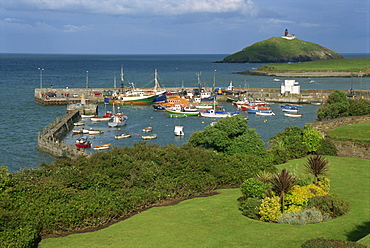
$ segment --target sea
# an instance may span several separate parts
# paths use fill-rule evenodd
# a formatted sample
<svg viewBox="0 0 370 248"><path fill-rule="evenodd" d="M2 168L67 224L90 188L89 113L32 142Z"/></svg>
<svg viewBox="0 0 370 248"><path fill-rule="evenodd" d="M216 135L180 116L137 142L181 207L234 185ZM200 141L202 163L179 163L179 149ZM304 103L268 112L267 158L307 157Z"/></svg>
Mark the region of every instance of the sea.
<svg viewBox="0 0 370 248"><path fill-rule="evenodd" d="M166 87L183 87L189 90L198 87L198 75L202 84L206 86L227 87L231 83L236 88L280 88L281 82L276 82L274 77L245 75L236 74L236 72L257 69L262 64L248 63L213 63L222 60L228 54L160 55L85 55L53 54L0 54L0 102L2 108L0 126L1 133L0 146L0 166L7 166L10 173L29 168L38 168L42 162L48 163L53 162L56 158L37 149L37 135L44 127L66 113L66 106L44 106L34 102L34 88L51 87L55 89L68 88L84 88L88 77L88 87L95 88L120 87L120 69L124 68L125 82L126 86L132 83L138 88L154 86L154 71L158 69L158 75L161 86ZM136 143L143 142L161 145L173 144L179 146L184 145L194 131L202 130L212 122L218 120L201 117L169 118L162 112L156 111L150 106L123 106L120 110L128 116L127 125L121 128L108 128L107 123L92 123L88 121L85 126L94 128L103 129L105 133L89 137L95 145L110 143L114 146L132 146ZM279 109L278 103L271 106L276 115L271 117L263 117L241 112L244 117L248 118L249 127L255 129L268 146L268 139L288 126L296 126L303 127L305 123L315 121L318 106L307 104L301 108L302 118L289 118L284 116ZM349 90L352 86L353 90L370 90L369 77L359 78L352 78L296 78L302 89L334 89ZM142 140L142 129L148 126L153 126L153 133L157 134L157 139L146 141ZM184 126L185 137L176 137L173 132L176 125ZM129 131L133 134L131 138L119 140L114 139L114 135ZM347 58L367 58L369 54L342 54ZM105 111L112 110L112 106L101 104L98 109L101 116ZM63 141L73 143L78 136L68 134ZM229 111L237 111L230 103L223 103L225 109ZM91 148L88 152L94 152Z"/></svg>

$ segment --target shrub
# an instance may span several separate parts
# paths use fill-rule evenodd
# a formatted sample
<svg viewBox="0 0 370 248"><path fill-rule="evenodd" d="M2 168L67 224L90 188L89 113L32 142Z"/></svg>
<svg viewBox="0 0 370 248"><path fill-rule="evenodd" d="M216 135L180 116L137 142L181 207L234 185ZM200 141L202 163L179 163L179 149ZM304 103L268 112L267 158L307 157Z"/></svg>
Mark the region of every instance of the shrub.
<svg viewBox="0 0 370 248"><path fill-rule="evenodd" d="M314 239L308 240L301 245L301 248L366 248L366 246L352 241L348 241L329 239L320 238L316 238Z"/></svg>
<svg viewBox="0 0 370 248"><path fill-rule="evenodd" d="M247 217L252 219L256 219L256 220L260 218L259 211L259 209L261 205L261 199L255 198L248 198L240 203L239 211L240 210L241 210L243 215Z"/></svg>
<svg viewBox="0 0 370 248"><path fill-rule="evenodd" d="M336 156L338 155L338 151L334 144L329 140L327 139L322 139L321 146L318 148L317 153L323 155L332 156Z"/></svg>
<svg viewBox="0 0 370 248"><path fill-rule="evenodd" d="M260 216L261 216L260 220L268 222L270 221L273 222L277 222L278 219L281 215L280 197L276 196L272 197L267 197L264 199L262 201L259 211Z"/></svg>
<svg viewBox="0 0 370 248"><path fill-rule="evenodd" d="M296 185L286 194L285 199L285 204L288 212L296 211L302 209L302 207L307 205L310 198L314 197L315 196L322 196L328 194L324 190L317 186L313 184L309 184L311 185L303 186Z"/></svg>
<svg viewBox="0 0 370 248"><path fill-rule="evenodd" d="M322 176L324 177L319 177L318 179L317 186L319 187L327 193L329 193L330 189L330 179L326 177Z"/></svg>
<svg viewBox="0 0 370 248"><path fill-rule="evenodd" d="M242 183L241 188L241 190L245 198L262 198L264 193L268 188L268 184L266 184L256 178L250 178L248 179Z"/></svg>
<svg viewBox="0 0 370 248"><path fill-rule="evenodd" d="M334 217L340 216L348 212L349 208L349 204L343 200L326 195L327 196L317 196L310 199L309 199L308 203L308 207L312 208L314 207L321 211L322 214L326 214L325 213L329 214L331 218L336 218Z"/></svg>
<svg viewBox="0 0 370 248"><path fill-rule="evenodd" d="M311 209L303 210L299 212L295 212L285 213L279 217L278 222L279 223L283 224L300 225L310 224L319 223L323 221L324 219L322 213L318 210L314 208Z"/></svg>

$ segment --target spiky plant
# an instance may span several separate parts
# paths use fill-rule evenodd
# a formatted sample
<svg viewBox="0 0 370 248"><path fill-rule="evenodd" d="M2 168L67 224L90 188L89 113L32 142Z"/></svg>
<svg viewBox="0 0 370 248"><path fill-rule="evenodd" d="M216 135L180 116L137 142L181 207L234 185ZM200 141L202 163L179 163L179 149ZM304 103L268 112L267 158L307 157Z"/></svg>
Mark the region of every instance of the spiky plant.
<svg viewBox="0 0 370 248"><path fill-rule="evenodd" d="M308 157L306 162L304 165L306 169L306 171L314 176L314 184L317 185L319 176L324 176L329 169L329 161L324 157L318 154L316 155L310 156Z"/></svg>
<svg viewBox="0 0 370 248"><path fill-rule="evenodd" d="M294 175L290 174L284 167L280 174L274 174L271 179L270 181L273 185L273 189L280 197L281 209L284 214L285 205L284 202L285 194L297 183L297 179Z"/></svg>
<svg viewBox="0 0 370 248"><path fill-rule="evenodd" d="M272 173L268 171L262 170L264 171L260 171L256 176L257 179L264 183L265 183L269 182L272 176Z"/></svg>

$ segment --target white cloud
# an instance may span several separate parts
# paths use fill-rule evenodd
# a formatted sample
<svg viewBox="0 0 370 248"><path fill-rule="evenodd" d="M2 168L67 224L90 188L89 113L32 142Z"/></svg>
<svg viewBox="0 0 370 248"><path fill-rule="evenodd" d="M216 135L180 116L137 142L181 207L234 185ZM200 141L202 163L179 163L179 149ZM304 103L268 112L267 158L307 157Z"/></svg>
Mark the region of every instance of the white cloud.
<svg viewBox="0 0 370 248"><path fill-rule="evenodd" d="M14 0L3 3L3 8L14 9L33 10L37 9L44 10L70 12L86 12L113 15L138 14L165 15L179 15L193 13L227 13L232 12L244 14L253 14L255 10L254 4L252 0L183 0L181 1L167 0L93 0Z"/></svg>
<svg viewBox="0 0 370 248"><path fill-rule="evenodd" d="M9 18L4 18L3 21L6 22L19 22L20 20L16 18L8 17Z"/></svg>
<svg viewBox="0 0 370 248"><path fill-rule="evenodd" d="M63 32L71 33L85 31L83 30L87 30L91 29L89 27L84 25L80 26L74 25L64 25L64 29Z"/></svg>

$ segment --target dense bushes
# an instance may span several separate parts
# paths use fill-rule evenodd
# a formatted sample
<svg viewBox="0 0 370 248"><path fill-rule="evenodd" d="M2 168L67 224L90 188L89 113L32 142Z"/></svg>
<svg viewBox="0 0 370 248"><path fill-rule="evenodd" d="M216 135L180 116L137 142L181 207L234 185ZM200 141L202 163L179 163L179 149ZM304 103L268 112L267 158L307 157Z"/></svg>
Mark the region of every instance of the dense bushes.
<svg viewBox="0 0 370 248"><path fill-rule="evenodd" d="M301 248L366 248L366 246L355 242L349 241L338 240L330 239L319 238L315 238L307 241L301 245Z"/></svg>
<svg viewBox="0 0 370 248"><path fill-rule="evenodd" d="M81 158L74 160L61 159L49 164L43 164L41 169L25 170L15 174L1 173L0 186L0 240L7 240L10 247L18 247L12 241L17 240L26 247L43 235L65 232L100 226L157 203L163 199L194 196L211 192L216 188L238 186L246 179L254 176L261 170L273 171L274 169L266 160L252 155L227 155L199 147L170 145L162 147L157 145L136 144L134 148L127 147L114 149L108 152L95 154L87 159Z"/></svg>
<svg viewBox="0 0 370 248"><path fill-rule="evenodd" d="M323 195L325 196L317 196L310 199L309 199L308 203L308 207L314 207L316 208L323 213L325 213L329 214L331 218L334 218L342 215L349 211L349 204L343 200L338 198L334 198L334 197L327 195Z"/></svg>

